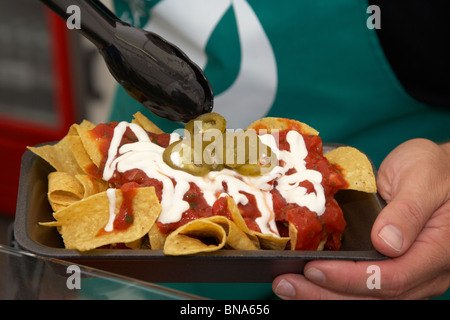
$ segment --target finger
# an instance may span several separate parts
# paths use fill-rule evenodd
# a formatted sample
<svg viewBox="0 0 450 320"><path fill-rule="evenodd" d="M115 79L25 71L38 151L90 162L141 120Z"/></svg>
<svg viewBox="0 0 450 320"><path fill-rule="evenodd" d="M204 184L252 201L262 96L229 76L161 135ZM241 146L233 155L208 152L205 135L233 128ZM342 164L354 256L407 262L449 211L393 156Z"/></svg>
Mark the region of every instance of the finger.
<svg viewBox="0 0 450 320"><path fill-rule="evenodd" d="M273 290L276 295L282 299L287 300L342 300L373 299L414 299L414 300L440 296L448 290L450 279L450 273L440 275L428 282L415 287L400 295L387 296L377 295L376 291L372 291L367 295L360 295L347 293L337 292L322 286L316 284L308 279L304 276L297 274L287 274L277 277L273 283Z"/></svg>
<svg viewBox="0 0 450 320"><path fill-rule="evenodd" d="M438 232L433 228L427 228L406 254L400 257L379 261L354 261L316 260L307 263L304 270L305 277L316 284L335 292L341 292L352 295L373 296L385 298L398 298L406 295L412 290L419 287L429 289L422 292L417 291L417 295L421 294L422 298L437 294L448 286L450 281L447 256L440 246L434 246L435 242L429 234L433 234L437 238L448 239L448 232L444 229ZM436 277L447 275L447 281L441 284L443 287L435 287L429 283Z"/></svg>
<svg viewBox="0 0 450 320"><path fill-rule="evenodd" d="M305 278L303 275L295 274L284 274L274 279L272 287L275 294L282 299L287 300L349 300L362 299L362 297L358 296L335 292L314 283Z"/></svg>
<svg viewBox="0 0 450 320"><path fill-rule="evenodd" d="M384 279L382 282L382 276L384 272L383 264L373 261L337 261L333 260L329 261L318 261L310 261L305 267L304 272L305 278L318 285L334 292L356 296L367 296L380 297L384 295L380 292Z"/></svg>

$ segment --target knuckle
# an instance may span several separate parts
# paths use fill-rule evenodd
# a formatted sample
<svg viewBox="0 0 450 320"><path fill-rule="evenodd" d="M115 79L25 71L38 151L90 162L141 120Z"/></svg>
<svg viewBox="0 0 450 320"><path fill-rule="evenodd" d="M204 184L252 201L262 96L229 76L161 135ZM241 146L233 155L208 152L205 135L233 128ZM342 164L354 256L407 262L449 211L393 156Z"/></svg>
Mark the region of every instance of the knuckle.
<svg viewBox="0 0 450 320"><path fill-rule="evenodd" d="M418 203L411 201L404 201L406 202L402 202L399 209L402 215L406 216L404 217L404 221L407 221L408 225L412 227L417 234L423 227L424 223L425 215L422 208L420 207Z"/></svg>

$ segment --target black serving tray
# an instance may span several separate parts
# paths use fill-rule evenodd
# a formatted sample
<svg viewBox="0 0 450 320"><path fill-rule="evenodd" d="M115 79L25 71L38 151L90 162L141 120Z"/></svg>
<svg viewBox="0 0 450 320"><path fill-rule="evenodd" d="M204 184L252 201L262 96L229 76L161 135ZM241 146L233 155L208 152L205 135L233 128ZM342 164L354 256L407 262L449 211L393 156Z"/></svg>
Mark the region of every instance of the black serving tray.
<svg viewBox="0 0 450 320"><path fill-rule="evenodd" d="M374 249L370 239L371 228L378 214L386 204L379 195L349 190L341 190L335 196L343 211L347 224L340 251L271 251L267 250L251 251L223 250L211 253L188 256L165 256L161 250L97 249L87 252L65 249L61 237L55 228L40 226L38 222L53 221L52 211L47 199L47 176L54 169L46 162L27 149L23 156L21 167L18 201L14 226L14 237L17 244L22 249L41 256L60 259L149 282L249 282L271 282L276 276L286 273L302 273L305 263L310 260L319 259L360 260L381 260L387 258ZM324 153L342 145L324 143Z"/></svg>

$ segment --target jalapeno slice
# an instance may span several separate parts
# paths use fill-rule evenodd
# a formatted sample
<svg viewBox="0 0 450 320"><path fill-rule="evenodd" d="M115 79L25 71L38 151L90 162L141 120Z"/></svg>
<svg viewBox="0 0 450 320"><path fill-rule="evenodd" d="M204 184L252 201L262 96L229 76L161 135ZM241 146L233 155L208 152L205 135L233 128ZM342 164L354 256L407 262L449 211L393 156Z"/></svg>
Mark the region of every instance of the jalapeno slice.
<svg viewBox="0 0 450 320"><path fill-rule="evenodd" d="M243 165L238 165L233 169L237 172L242 175L249 176L256 176L261 174L261 169L259 165L260 164L241 164Z"/></svg>
<svg viewBox="0 0 450 320"><path fill-rule="evenodd" d="M226 120L220 115L216 113L208 113L200 116L195 119L188 122L185 127L190 136L185 138L170 145L166 149L163 154L163 158L166 163L173 168L178 170L182 170L193 175L202 176L211 171L219 171L225 168L232 169L243 175L250 176L254 176L268 173L277 164L277 157L268 146L262 143L259 139L255 131L226 132ZM210 131L211 135L205 133L211 129L220 130L215 132ZM201 142L201 148L194 147ZM194 152L201 153L195 156ZM196 163L200 159L201 163Z"/></svg>
<svg viewBox="0 0 450 320"><path fill-rule="evenodd" d="M182 145L183 141L179 140L172 143L168 146L165 149L163 153L163 160L166 164L175 169L181 169L182 167L181 159L182 157ZM171 153L178 153L178 156L174 155L173 157Z"/></svg>
<svg viewBox="0 0 450 320"><path fill-rule="evenodd" d="M164 150L163 154L163 158L164 162L174 169L184 171L193 175L200 176L204 176L210 171L210 167L203 162L198 164L194 162L194 150L187 144L182 139L171 144Z"/></svg>
<svg viewBox="0 0 450 320"><path fill-rule="evenodd" d="M210 129L216 129L221 132L225 132L226 126L226 121L224 117L217 113L211 112L213 113L209 113L203 114L196 118L190 121L186 124L185 129L189 131L191 135L199 133L201 134Z"/></svg>
<svg viewBox="0 0 450 320"><path fill-rule="evenodd" d="M237 150L238 150L236 137L234 132L225 132L222 136L222 152L221 157L225 166L232 169L236 167L238 165L237 160Z"/></svg>
<svg viewBox="0 0 450 320"><path fill-rule="evenodd" d="M219 171L223 169L224 168L224 164L222 156L219 151L222 151L219 149L222 143L218 144L216 140L215 142L210 142L203 150L203 162L207 164L210 168L210 170L215 171Z"/></svg>
<svg viewBox="0 0 450 320"><path fill-rule="evenodd" d="M209 173L210 171L210 167L207 165L203 163L199 164L191 163L187 164L184 164L181 170L196 176L203 176Z"/></svg>

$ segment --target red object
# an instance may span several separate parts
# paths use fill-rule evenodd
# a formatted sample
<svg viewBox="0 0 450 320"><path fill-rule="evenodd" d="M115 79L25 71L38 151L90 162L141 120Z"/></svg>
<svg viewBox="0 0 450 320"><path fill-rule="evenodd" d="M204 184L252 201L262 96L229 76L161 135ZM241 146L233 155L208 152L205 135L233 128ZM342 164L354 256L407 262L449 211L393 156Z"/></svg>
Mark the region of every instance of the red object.
<svg viewBox="0 0 450 320"><path fill-rule="evenodd" d="M21 118L0 114L0 149L2 153L0 160L0 168L2 168L2 177L0 181L0 213L14 218L18 194L18 188L21 158L27 147L42 143L61 139L66 133L71 124L77 121L76 114L70 65L69 31L66 26L65 21L46 9L46 16L50 37L52 68L54 87L54 103L57 122L53 124L45 124L36 122L26 117Z"/></svg>

